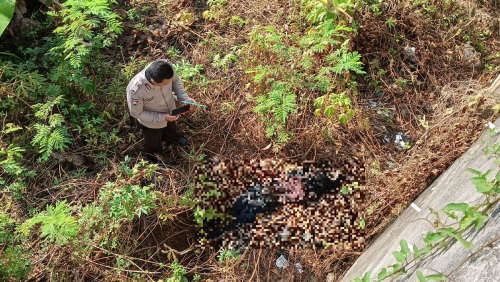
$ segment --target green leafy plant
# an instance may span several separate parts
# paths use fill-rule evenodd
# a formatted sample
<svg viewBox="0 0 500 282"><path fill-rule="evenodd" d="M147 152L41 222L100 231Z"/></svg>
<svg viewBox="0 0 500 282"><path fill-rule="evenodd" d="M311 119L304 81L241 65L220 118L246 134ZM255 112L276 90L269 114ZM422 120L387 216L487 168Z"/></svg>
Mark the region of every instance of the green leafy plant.
<svg viewBox="0 0 500 282"><path fill-rule="evenodd" d="M224 102L226 103L222 103L220 107L221 110L226 112L228 116L229 114L230 116L231 112L233 112L235 111L234 102Z"/></svg>
<svg viewBox="0 0 500 282"><path fill-rule="evenodd" d="M16 225L16 221L12 219L9 215L3 212L0 212L0 244L6 244L10 242L14 241L14 229Z"/></svg>
<svg viewBox="0 0 500 282"><path fill-rule="evenodd" d="M212 66L217 68L221 68L224 72L227 72L228 68L228 65L231 63L236 62L237 58L238 58L236 54L230 53L222 57L218 54L213 58Z"/></svg>
<svg viewBox="0 0 500 282"><path fill-rule="evenodd" d="M216 210L212 208L206 209L204 209L199 206L197 206L194 212L195 221L196 221L199 227L203 227L203 222L212 220L216 215L217 214Z"/></svg>
<svg viewBox="0 0 500 282"><path fill-rule="evenodd" d="M117 3L116 1L98 0L69 0L64 2L66 8L58 12L50 12L51 15L55 17L61 16L64 24L53 31L62 37L66 40L62 46L66 55L65 59L70 60L71 64L74 68L81 68L87 62L92 51L102 48L110 46L115 38L123 31L119 16L111 10L110 3Z"/></svg>
<svg viewBox="0 0 500 282"><path fill-rule="evenodd" d="M173 272L171 275L171 277L167 278L166 282L186 282L188 281L186 277L184 275L188 272L181 266L183 265L179 264L177 260L174 260L170 266L173 271Z"/></svg>
<svg viewBox="0 0 500 282"><path fill-rule="evenodd" d="M353 19L350 15L358 6L359 5L363 4L363 1L347 0L316 0L318 1L324 5L328 11L334 13L337 17Z"/></svg>
<svg viewBox="0 0 500 282"><path fill-rule="evenodd" d="M277 82L273 86L268 95L262 95L257 98L257 104L253 111L263 116L268 116L267 125L266 136L270 137L276 134L278 135L278 142L283 143L289 141L289 136L284 127L286 125L286 121L290 114L296 113L296 95L291 92L288 85L281 82Z"/></svg>
<svg viewBox="0 0 500 282"><path fill-rule="evenodd" d="M0 164L4 171L9 174L14 176L18 176L22 174L26 170L19 162L23 157L21 153L25 151L25 149L10 144L7 149L3 148L0 148L0 156L6 157L0 161Z"/></svg>
<svg viewBox="0 0 500 282"><path fill-rule="evenodd" d="M136 216L140 217L144 214L148 214L157 205L153 204L156 199L156 194L150 191L153 185L142 187L135 185L125 185L119 188L115 188L115 183L108 182L101 191L101 201L103 201L104 205L108 207L110 216L116 220L126 219L131 220Z"/></svg>
<svg viewBox="0 0 500 282"><path fill-rule="evenodd" d="M0 251L0 280L5 281L25 281L31 269L31 264L29 260L29 252L27 252L20 247L7 247L4 251Z"/></svg>
<svg viewBox="0 0 500 282"><path fill-rule="evenodd" d="M29 219L22 224L19 230L24 235L28 235L30 231L35 225L40 224L40 236L45 237L45 241L54 242L59 245L65 244L72 240L77 236L80 229L77 220L71 215L71 208L66 204L66 200L58 203L54 206L48 205L46 210L35 215L33 218Z"/></svg>
<svg viewBox="0 0 500 282"><path fill-rule="evenodd" d="M355 112L351 107L351 99L347 96L345 92L338 94L334 94L326 95L319 97L315 100L314 104L317 108L315 112L317 116L321 114L321 109L325 108L324 109L323 113L328 117L332 118L336 113L336 112L340 111L340 114L338 116L338 121L343 124L345 124L354 116Z"/></svg>
<svg viewBox="0 0 500 282"><path fill-rule="evenodd" d="M395 21L392 17L390 18L385 22L387 26L389 29L393 29L395 26Z"/></svg>
<svg viewBox="0 0 500 282"><path fill-rule="evenodd" d="M202 74L203 66L198 64L194 66L187 60L182 59L172 64L175 70L178 75L182 78L185 85L185 89L188 90L192 85L196 85L198 84L202 85L206 85L207 81L206 77Z"/></svg>
<svg viewBox="0 0 500 282"><path fill-rule="evenodd" d="M32 126L36 130L36 134L31 143L34 145L39 145L39 152L43 154L39 159L39 161L47 161L54 149L64 151L64 149L68 148L68 144L71 143L71 138L68 133L68 128L64 125L64 117L60 114L52 112L53 107L61 104L64 100L62 96L59 96L54 99L43 104L37 104L32 107L37 110L34 117L44 120L48 120L48 124L36 123Z"/></svg>
<svg viewBox="0 0 500 282"><path fill-rule="evenodd" d="M226 8L225 10L225 5L227 4L227 0L207 0L207 5L211 8L208 10L203 12L202 17L207 20L213 20L218 19L224 17L227 12Z"/></svg>
<svg viewBox="0 0 500 282"><path fill-rule="evenodd" d="M358 52L348 52L347 47L349 40L346 40L341 46L341 47L332 54L325 57L326 61L333 65L332 71L336 74L342 74L347 71L351 71L357 74L366 74L361 68L363 64L360 62L361 56Z"/></svg>
<svg viewBox="0 0 500 282"><path fill-rule="evenodd" d="M219 252L218 258L219 262L223 262L227 260L233 261L238 260L241 256L240 251L236 249L229 249L221 248Z"/></svg>
<svg viewBox="0 0 500 282"><path fill-rule="evenodd" d="M331 12L327 11L323 5L308 1L302 1L306 14L314 24L306 34L297 34L290 31L285 32L272 26L254 26L250 33L250 42L243 47L241 54L256 54L267 59L267 64L263 66L256 56L243 56L242 60L247 66L246 74L254 74L253 83L255 88L259 90L259 95L253 100L257 103L254 112L260 115L266 127L266 137L277 136L277 143L289 142L291 134L287 129L287 120L295 113L298 106L295 101L297 96L304 97L309 92L321 93L316 103L316 107L325 109L325 115L332 120L337 120L342 123L346 123L354 116L355 112L351 107L351 101L350 96L357 93L353 74L365 74L360 54L356 52L349 52L349 34L353 30L342 23L336 23ZM317 63L327 63L322 67L316 69ZM337 1L346 4L353 1ZM307 99L302 100L306 104ZM252 85L248 84L246 89ZM330 94L334 92L339 94Z"/></svg>
<svg viewBox="0 0 500 282"><path fill-rule="evenodd" d="M333 46L339 45L342 43L339 38L346 38L345 32L352 31L352 29L344 26L341 24L336 25L332 19L328 19L314 28L312 32L302 38L300 41L301 46L304 47L309 48L305 54L310 55L314 53L320 53L325 52L329 48Z"/></svg>
<svg viewBox="0 0 500 282"><path fill-rule="evenodd" d="M8 25L14 13L16 2L15 0L3 0L1 1L0 2L0 36L2 35L5 29Z"/></svg>
<svg viewBox="0 0 500 282"><path fill-rule="evenodd" d="M247 21L249 20L243 20L240 16L236 15L233 16L232 15L229 21L229 24L233 26L242 27L249 22Z"/></svg>

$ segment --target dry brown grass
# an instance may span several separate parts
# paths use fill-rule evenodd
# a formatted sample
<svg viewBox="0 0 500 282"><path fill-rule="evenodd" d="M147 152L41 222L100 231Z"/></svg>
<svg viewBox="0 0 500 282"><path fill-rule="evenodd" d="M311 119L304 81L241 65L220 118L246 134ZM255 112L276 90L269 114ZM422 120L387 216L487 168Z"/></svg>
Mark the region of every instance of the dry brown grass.
<svg viewBox="0 0 500 282"><path fill-rule="evenodd" d="M156 173L155 188L176 200L196 177L195 160L185 154L200 153L232 160L275 158L287 161L304 160L321 160L356 157L366 164L366 242L370 242L423 190L476 140L485 122L493 120L494 114L487 110L495 100L486 94L475 105L469 106L470 98L482 91L497 73L475 69L461 59L462 54L454 48L463 44L460 37L452 36L460 28L471 34L479 30L492 29L493 33L484 43L488 53L498 52L498 38L500 31L495 31L495 22L484 21L484 15L494 15L490 8L466 9L469 20L449 26L449 31L435 23L442 23L436 13L430 13L428 17L418 14L410 1L389 1L381 16L376 17L365 7L355 18L363 27L353 39L352 48L361 52L369 77L359 77L359 95L351 97L358 112L354 120L345 126L315 117L312 102L301 105L299 113L289 120L288 128L295 133L291 141L277 150L265 149L271 140L266 137L261 119L251 112L255 104L246 97L256 97L256 89L244 87L253 77L233 65L226 73L211 66L211 54L228 54L231 47L248 42L248 33L253 25L271 25L281 28L301 12L292 1L229 1L224 17L209 21L199 20L191 31L181 32L170 25L173 32L166 38L156 38L150 34L139 35L125 56L164 58L167 46L174 46L182 51L182 58L204 66L204 75L213 82L207 87L193 86L188 93L198 101L209 106L207 110L199 110L181 122L180 128L190 137L191 146L187 148L175 148L172 155L180 158L180 166L163 168ZM217 262L217 250L180 253L194 246L194 232L191 228L192 216L186 208L178 207L168 211L174 218L162 222L157 216L167 211L161 208L154 214L124 225L118 231L127 255L135 264L130 267L146 280L155 281L168 275L169 271L160 268L160 263L168 264L171 260L168 253L175 254L190 274L199 273L210 281L325 281L328 272L337 282L362 251L342 248L291 250L286 253L290 264L300 263L305 272L299 276L294 267L279 272L274 264L276 249L248 250L235 262ZM92 280L123 281L131 279L113 267L116 254L108 254L97 246L83 262L69 260L71 249L55 248L42 252L37 241L32 243L36 268L33 280L47 280L55 273L76 281ZM28 202L37 202L39 207L65 199L72 205L85 205L98 199L98 189L117 174L117 167L101 169L96 164L88 176L65 180L56 186L52 185L54 177L61 177L71 169L55 164L29 185L34 189L28 195ZM162 8L155 2L137 1L130 4L139 7L150 5L154 7L145 19L146 23L164 22L180 11L189 11L201 18L201 13L208 8L197 1L172 0ZM384 135L390 136L396 132L403 132L414 140L410 150L395 150L394 145L382 142ZM416 47L416 63L411 63L405 58L388 52L392 46L400 55L404 46ZM380 106L391 109L391 123L369 106L368 100L376 100ZM234 14L250 21L242 28L227 25L228 18ZM415 79L416 83L397 90L391 87L395 79ZM394 33L384 22L391 17L396 20L396 30L403 35L397 42ZM138 158L138 143L121 148L128 154ZM378 80L384 96L377 99L371 80ZM224 103L232 103L235 109L228 114L221 108ZM96 152L85 147L79 153L94 157ZM461 6L455 6L439 14L449 16ZM131 36L135 28L130 24L123 37ZM431 0L440 10L445 8L443 1ZM46 273L43 266L57 264L51 273ZM370 173L375 161L380 165L377 173ZM420 121L425 116L429 129L420 126ZM118 164L124 156L116 156L110 163ZM383 75L376 74L381 67L388 71ZM396 168L388 169L388 162L397 164ZM321 132L327 130L333 143ZM371 63L376 58L380 68ZM135 181L147 181L139 176ZM110 57L118 61L123 58Z"/></svg>

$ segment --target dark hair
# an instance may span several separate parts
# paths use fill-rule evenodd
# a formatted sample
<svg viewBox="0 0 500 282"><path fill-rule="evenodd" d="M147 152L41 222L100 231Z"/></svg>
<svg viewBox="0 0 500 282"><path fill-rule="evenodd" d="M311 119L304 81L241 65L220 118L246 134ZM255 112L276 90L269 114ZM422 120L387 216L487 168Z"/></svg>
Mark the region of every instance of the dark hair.
<svg viewBox="0 0 500 282"><path fill-rule="evenodd" d="M165 79L169 79L173 77L174 73L174 72L173 68L171 64L163 60L156 60L146 69L145 74L149 81L151 77L155 82L160 83Z"/></svg>

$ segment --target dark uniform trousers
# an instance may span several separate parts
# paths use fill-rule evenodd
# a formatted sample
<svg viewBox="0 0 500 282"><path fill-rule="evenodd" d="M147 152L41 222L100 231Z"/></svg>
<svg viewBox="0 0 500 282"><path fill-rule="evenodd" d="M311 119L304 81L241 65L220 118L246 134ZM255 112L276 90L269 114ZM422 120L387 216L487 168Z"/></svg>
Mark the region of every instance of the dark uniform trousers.
<svg viewBox="0 0 500 282"><path fill-rule="evenodd" d="M175 121L173 122L168 122L166 127L162 128L155 129L153 128L149 128L139 123L136 118L135 124L140 128L144 136L144 151L149 154L162 153L161 139L168 144L172 144L178 141L180 137L177 132Z"/></svg>

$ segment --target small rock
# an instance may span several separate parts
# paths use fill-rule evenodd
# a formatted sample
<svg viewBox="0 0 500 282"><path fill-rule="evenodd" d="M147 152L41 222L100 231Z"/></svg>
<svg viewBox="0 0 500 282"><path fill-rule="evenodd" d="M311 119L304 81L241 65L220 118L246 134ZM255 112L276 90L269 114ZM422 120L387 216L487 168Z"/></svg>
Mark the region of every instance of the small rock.
<svg viewBox="0 0 500 282"><path fill-rule="evenodd" d="M189 40L194 39L194 35L190 32L184 32L183 35L185 39Z"/></svg>
<svg viewBox="0 0 500 282"><path fill-rule="evenodd" d="M218 156L214 156L212 159L213 163L216 164L220 163L221 162L221 158Z"/></svg>
<svg viewBox="0 0 500 282"><path fill-rule="evenodd" d="M398 164L390 161L387 162L388 168L389 170L398 166Z"/></svg>
<svg viewBox="0 0 500 282"><path fill-rule="evenodd" d="M329 273L327 276L327 282L334 282L336 281L336 277L334 273Z"/></svg>
<svg viewBox="0 0 500 282"><path fill-rule="evenodd" d="M319 282L320 280L318 277L314 276L312 277L311 277L309 281L312 282Z"/></svg>
<svg viewBox="0 0 500 282"><path fill-rule="evenodd" d="M368 100L368 104L369 103L371 108L375 108L378 104L377 102L372 100Z"/></svg>
<svg viewBox="0 0 500 282"><path fill-rule="evenodd" d="M416 57L415 54L415 47L412 47L406 46L402 49L404 49L404 53L405 57L409 59L411 62L415 62Z"/></svg>
<svg viewBox="0 0 500 282"><path fill-rule="evenodd" d="M86 159L82 156L74 154L67 153L56 151L55 151L50 155L61 162L65 162L63 161L69 162L77 166L80 166L84 164L85 160Z"/></svg>
<svg viewBox="0 0 500 282"><path fill-rule="evenodd" d="M383 97L384 93L381 91L377 91L375 94L376 97L379 98Z"/></svg>
<svg viewBox="0 0 500 282"><path fill-rule="evenodd" d="M469 44L466 44L461 47L460 46L460 51L462 54L462 61L476 68L480 67L481 65L480 54L476 51L474 47Z"/></svg>
<svg viewBox="0 0 500 282"><path fill-rule="evenodd" d="M384 117L390 117L388 112L386 111L377 110L376 112L379 116Z"/></svg>
<svg viewBox="0 0 500 282"><path fill-rule="evenodd" d="M40 27L40 22L33 20L29 18L23 18L21 21L21 28L23 32L36 30L36 29Z"/></svg>

